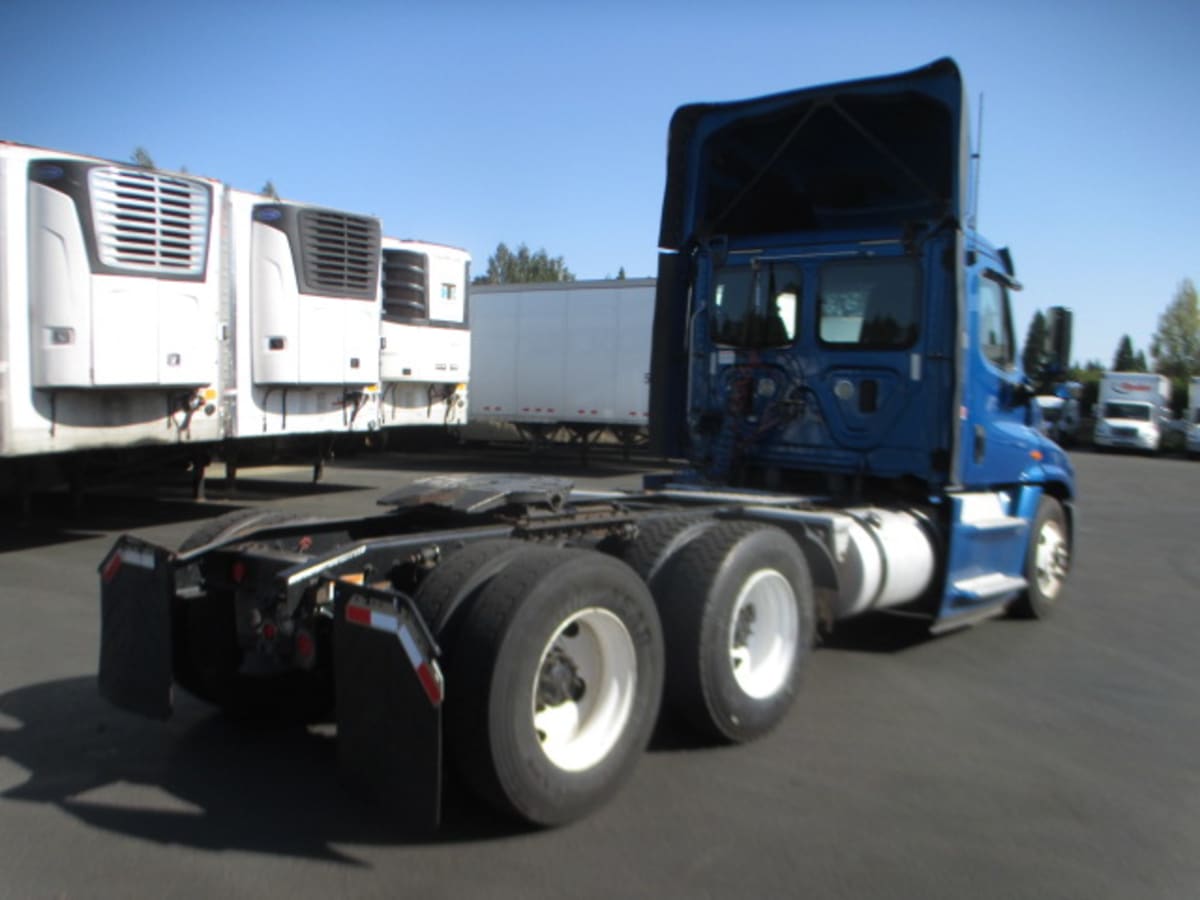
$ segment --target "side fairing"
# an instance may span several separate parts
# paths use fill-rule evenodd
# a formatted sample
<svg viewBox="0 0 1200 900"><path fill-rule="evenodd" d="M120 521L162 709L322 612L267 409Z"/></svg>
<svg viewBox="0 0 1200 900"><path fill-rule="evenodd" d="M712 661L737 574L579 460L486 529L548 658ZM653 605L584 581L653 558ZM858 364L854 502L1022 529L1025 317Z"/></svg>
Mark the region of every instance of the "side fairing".
<svg viewBox="0 0 1200 900"><path fill-rule="evenodd" d="M903 229L921 223L964 219L967 163L966 107L960 73L952 60L942 59L922 68L892 76L821 86L737 102L687 105L676 111L670 126L667 172L659 246L680 251L718 235L731 239L768 234L794 235L884 227Z"/></svg>

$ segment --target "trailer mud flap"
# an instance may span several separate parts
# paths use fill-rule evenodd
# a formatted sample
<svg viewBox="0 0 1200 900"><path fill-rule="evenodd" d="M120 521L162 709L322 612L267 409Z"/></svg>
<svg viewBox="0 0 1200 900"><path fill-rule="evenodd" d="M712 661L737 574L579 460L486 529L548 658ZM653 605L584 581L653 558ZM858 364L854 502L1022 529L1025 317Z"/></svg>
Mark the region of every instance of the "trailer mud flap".
<svg viewBox="0 0 1200 900"><path fill-rule="evenodd" d="M167 718L172 713L172 657L171 606L174 590L174 577L170 551L125 535L119 540L100 565L101 587L101 640L98 688L103 697L122 709L156 718Z"/></svg>
<svg viewBox="0 0 1200 900"><path fill-rule="evenodd" d="M343 779L352 789L380 806L398 827L408 830L429 830L439 825L441 801L441 731L442 677L436 662L436 648L418 616L402 595L336 582L334 654L339 764Z"/></svg>

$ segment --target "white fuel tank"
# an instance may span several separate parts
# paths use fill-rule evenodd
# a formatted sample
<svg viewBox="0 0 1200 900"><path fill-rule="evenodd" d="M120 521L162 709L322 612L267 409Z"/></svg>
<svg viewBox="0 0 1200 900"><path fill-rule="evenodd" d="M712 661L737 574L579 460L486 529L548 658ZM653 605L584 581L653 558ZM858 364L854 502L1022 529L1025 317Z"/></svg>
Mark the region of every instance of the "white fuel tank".
<svg viewBox="0 0 1200 900"><path fill-rule="evenodd" d="M804 522L811 532L819 536L834 567L837 590L831 613L835 619L842 619L870 610L899 605L917 599L932 583L935 570L935 552L931 533L921 517L909 511L870 507L838 510L755 510L756 516L783 522Z"/></svg>
<svg viewBox="0 0 1200 900"><path fill-rule="evenodd" d="M882 509L866 509L845 512L838 540L840 581L838 618L905 603L918 598L932 582L935 566L934 550L926 530L918 517L908 512Z"/></svg>

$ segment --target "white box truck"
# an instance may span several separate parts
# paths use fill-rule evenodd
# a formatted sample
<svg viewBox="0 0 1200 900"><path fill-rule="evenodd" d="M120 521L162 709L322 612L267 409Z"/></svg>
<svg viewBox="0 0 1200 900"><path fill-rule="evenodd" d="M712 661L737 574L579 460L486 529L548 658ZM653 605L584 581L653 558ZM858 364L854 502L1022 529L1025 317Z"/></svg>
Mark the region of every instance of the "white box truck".
<svg viewBox="0 0 1200 900"><path fill-rule="evenodd" d="M562 427L584 441L608 429L623 440L648 427L650 350L655 298L655 279L625 279L506 285L473 285L471 292L471 324L472 422L513 425L536 440Z"/></svg>
<svg viewBox="0 0 1200 900"><path fill-rule="evenodd" d="M1164 426L1168 417L1171 391L1169 379L1163 375L1147 373L1110 372L1103 374L1100 385L1096 421L1093 438L1096 447L1139 450L1157 453L1161 447Z"/></svg>

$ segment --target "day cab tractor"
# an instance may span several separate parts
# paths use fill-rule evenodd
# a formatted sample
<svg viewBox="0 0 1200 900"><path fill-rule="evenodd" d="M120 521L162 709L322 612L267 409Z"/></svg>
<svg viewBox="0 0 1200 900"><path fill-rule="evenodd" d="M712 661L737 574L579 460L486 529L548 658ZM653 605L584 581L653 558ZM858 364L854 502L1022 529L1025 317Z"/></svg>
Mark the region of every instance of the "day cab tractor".
<svg viewBox="0 0 1200 900"><path fill-rule="evenodd" d="M1018 286L1011 257L976 234L968 205L968 118L959 69L947 58L915 71L728 103L683 106L671 121L652 352L652 436L658 451L681 464L634 491L580 491L565 479L519 475L445 475L416 482L382 498L377 513L347 519L294 518L269 510L246 510L213 520L176 551L122 536L102 563L101 691L116 705L156 717L171 713L173 684L240 715L334 716L341 774L406 819L437 822L444 765L450 762L471 791L503 812L539 826L570 822L602 804L628 778L662 710L709 740L737 743L765 735L786 715L817 634L850 617L880 609L922 619L937 633L1006 613L1036 619L1049 615L1061 598L1071 555L1075 476L1065 453L1036 429L1031 387L1019 367L1009 296ZM1061 361L1069 358L1065 326L1053 343Z"/></svg>

